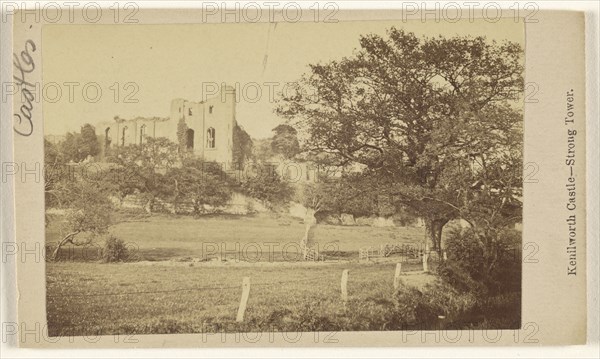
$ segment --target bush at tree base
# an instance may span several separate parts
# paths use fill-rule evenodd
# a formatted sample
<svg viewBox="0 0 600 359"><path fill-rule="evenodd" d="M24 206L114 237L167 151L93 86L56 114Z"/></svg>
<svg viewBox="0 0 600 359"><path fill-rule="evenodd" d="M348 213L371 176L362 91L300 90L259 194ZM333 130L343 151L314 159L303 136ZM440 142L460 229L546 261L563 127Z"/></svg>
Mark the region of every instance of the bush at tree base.
<svg viewBox="0 0 600 359"><path fill-rule="evenodd" d="M508 292L521 291L521 232L510 228L504 228L494 231L490 231L485 235L478 233L472 228L461 229L457 228L450 231L446 240L446 249L449 259L438 267L438 272L445 281L463 291L472 291L477 293L488 292L492 295Z"/></svg>
<svg viewBox="0 0 600 359"><path fill-rule="evenodd" d="M102 252L102 257L103 261L107 263L127 261L128 257L128 250L126 245L124 241L120 239L113 235L110 235L106 240Z"/></svg>

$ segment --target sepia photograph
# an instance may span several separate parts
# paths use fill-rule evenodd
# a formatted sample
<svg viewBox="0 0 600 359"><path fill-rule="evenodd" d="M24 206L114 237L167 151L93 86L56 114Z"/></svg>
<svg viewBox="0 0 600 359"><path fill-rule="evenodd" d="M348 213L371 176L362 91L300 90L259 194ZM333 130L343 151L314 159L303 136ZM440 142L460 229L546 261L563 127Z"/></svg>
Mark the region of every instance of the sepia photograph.
<svg viewBox="0 0 600 359"><path fill-rule="evenodd" d="M46 312L49 336L140 334L507 329L521 329L522 266L523 154L525 24L509 18L493 23L481 20L445 23L414 21L357 21L309 23L111 25L46 25L42 30L44 145Z"/></svg>
<svg viewBox="0 0 600 359"><path fill-rule="evenodd" d="M591 3L572 2L562 11L542 2L509 3L399 2L346 3L162 2L75 3L45 1L0 4L0 94L0 239L0 332L2 357L137 356L177 357L280 356L347 356L582 357L598 350L598 150L597 11Z"/></svg>

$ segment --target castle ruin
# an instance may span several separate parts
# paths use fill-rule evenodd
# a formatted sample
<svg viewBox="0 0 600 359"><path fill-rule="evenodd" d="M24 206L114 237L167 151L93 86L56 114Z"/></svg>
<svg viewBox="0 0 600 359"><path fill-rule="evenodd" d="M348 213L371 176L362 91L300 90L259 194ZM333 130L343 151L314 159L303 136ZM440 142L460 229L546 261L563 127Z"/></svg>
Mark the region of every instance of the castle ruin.
<svg viewBox="0 0 600 359"><path fill-rule="evenodd" d="M205 161L214 161L222 163L233 163L233 132L236 125L236 98L235 89L230 86L223 86L215 97L209 98L204 101L196 102L180 99L171 100L170 117L166 118L154 117L150 118L142 117L127 120L116 117L111 121L100 123L97 128L101 144L101 158L105 158L113 153L118 152L118 148L133 144L142 145L148 138L165 137L177 143L194 156Z"/></svg>

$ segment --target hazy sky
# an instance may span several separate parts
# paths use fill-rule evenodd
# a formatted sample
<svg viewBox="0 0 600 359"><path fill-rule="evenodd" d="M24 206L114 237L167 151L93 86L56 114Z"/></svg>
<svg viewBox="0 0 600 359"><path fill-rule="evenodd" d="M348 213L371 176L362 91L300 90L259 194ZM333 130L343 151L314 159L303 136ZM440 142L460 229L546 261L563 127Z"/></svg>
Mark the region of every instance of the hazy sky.
<svg viewBox="0 0 600 359"><path fill-rule="evenodd" d="M275 104L270 100L268 83L275 82L279 85L270 85L276 91L281 90L286 82L293 82L308 70L308 64L328 61L351 55L358 45L359 35L369 33L385 34L386 29L395 26L420 35L435 36L441 34L448 36L461 35L486 36L490 39L515 41L524 45L524 25L508 19L493 23L481 21L450 23L385 21L322 23L232 24L156 25L45 25L43 32L42 52L44 88L48 91L44 105L45 134L63 134L68 131L78 131L81 125L110 120L116 115L126 119L139 116L154 117L169 117L170 101L177 97L199 102L203 96L203 88L210 90L213 83L226 83L237 87L242 94L245 88L248 98L241 97L237 107L237 120L253 138L270 137L272 128L282 121L273 112ZM103 92L95 104L84 99L83 85L96 82ZM92 100L96 95L95 85L87 87L87 94ZM50 102L56 95L56 83L63 93L55 103ZM125 99L129 93L138 103L127 103ZM256 85L260 86L262 94L257 100ZM72 101L69 97L69 86L74 89ZM130 81L136 85L125 88ZM267 53L266 67L262 67Z"/></svg>

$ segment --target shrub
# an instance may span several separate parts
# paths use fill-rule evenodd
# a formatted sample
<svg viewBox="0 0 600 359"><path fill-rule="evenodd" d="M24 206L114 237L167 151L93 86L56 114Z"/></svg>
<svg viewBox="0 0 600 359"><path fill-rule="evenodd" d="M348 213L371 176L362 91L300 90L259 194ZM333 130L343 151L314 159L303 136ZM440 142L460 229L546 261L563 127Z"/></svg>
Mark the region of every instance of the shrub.
<svg viewBox="0 0 600 359"><path fill-rule="evenodd" d="M417 326L421 329L434 328L436 323L440 321L440 315L450 321L460 317L476 306L477 301L472 293L465 292L461 293L447 283L438 283L425 286L422 290L401 284L395 294L395 307L394 312L395 316L404 328Z"/></svg>
<svg viewBox="0 0 600 359"><path fill-rule="evenodd" d="M464 229L454 228L448 234L446 241L446 246L449 262L439 267L439 274L453 285L457 285L459 290L466 290L469 286L473 290L482 290L474 282L482 283L492 295L506 291L520 291L521 266L520 255L521 232L507 228L492 230L483 233L471 228Z"/></svg>
<svg viewBox="0 0 600 359"><path fill-rule="evenodd" d="M453 262L462 270L471 276L476 276L484 270L484 256L483 247L479 245L475 232L471 228L465 229L458 227L452 227L449 231L446 241L446 249L449 261Z"/></svg>
<svg viewBox="0 0 600 359"><path fill-rule="evenodd" d="M115 155L109 154L111 155L105 155L104 161L108 163L119 163L119 159Z"/></svg>
<svg viewBox="0 0 600 359"><path fill-rule="evenodd" d="M226 205L232 195L232 191L225 179L225 174L219 174L220 169L213 166L208 162L204 172L195 167L172 168L165 176L165 185L163 190L174 203L176 211L187 203L193 207L193 211L195 215L199 215L205 212L205 206L217 207Z"/></svg>
<svg viewBox="0 0 600 359"><path fill-rule="evenodd" d="M441 263L436 269L438 274L444 282L448 284L460 292L470 292L479 294L483 294L486 290L482 283L474 280L469 272L465 269L465 265L460 264L453 260L449 260Z"/></svg>
<svg viewBox="0 0 600 359"><path fill-rule="evenodd" d="M113 235L111 235L106 239L104 247L102 251L102 257L103 261L107 263L112 262L116 262L125 261L128 257L128 250L124 241L120 239Z"/></svg>
<svg viewBox="0 0 600 359"><path fill-rule="evenodd" d="M418 288L401 285L395 294L395 316L400 323L409 326L420 324L420 325L427 326L436 320L438 314L425 303L425 296Z"/></svg>
<svg viewBox="0 0 600 359"><path fill-rule="evenodd" d="M268 173L259 173L252 175L248 175L241 179L241 189L244 194L257 199L270 208L286 204L291 199L294 194L294 188L287 182L281 179L281 178L275 171L268 171Z"/></svg>

